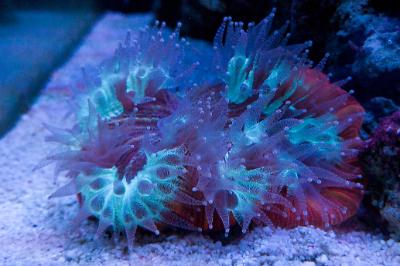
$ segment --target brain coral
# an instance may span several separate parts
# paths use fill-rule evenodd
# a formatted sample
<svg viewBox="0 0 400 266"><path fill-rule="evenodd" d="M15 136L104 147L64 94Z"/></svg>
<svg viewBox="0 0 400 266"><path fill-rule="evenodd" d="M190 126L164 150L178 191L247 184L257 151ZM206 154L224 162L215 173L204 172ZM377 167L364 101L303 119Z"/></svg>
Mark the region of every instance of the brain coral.
<svg viewBox="0 0 400 266"><path fill-rule="evenodd" d="M245 233L251 223L289 227L304 225L327 227L340 223L355 213L362 195L361 175L355 159L361 142L358 136L363 110L354 98L339 87L339 83L334 84L321 72L325 59L315 67L306 56L310 43L287 45L286 26L269 34L274 11L257 25L250 24L245 28L242 23L226 18L216 34L213 49L203 55L191 51L191 45L179 36L179 26L170 35L158 21L154 27L145 27L134 40L129 34L124 44L117 49L114 56L103 63L96 73L85 73L86 89L75 93L74 100L77 122L75 127L66 131L49 127L52 133L48 140L60 142L64 146L59 153L49 156L49 160L55 162L58 170L64 172L71 178L71 182L54 193L55 196L78 194L81 200L81 209L77 221L93 216L99 220L98 235L110 228L115 232L126 232L129 242L133 241L136 229L140 227L158 234L160 229L169 226L202 231L224 231L227 235L232 225L239 224Z"/></svg>

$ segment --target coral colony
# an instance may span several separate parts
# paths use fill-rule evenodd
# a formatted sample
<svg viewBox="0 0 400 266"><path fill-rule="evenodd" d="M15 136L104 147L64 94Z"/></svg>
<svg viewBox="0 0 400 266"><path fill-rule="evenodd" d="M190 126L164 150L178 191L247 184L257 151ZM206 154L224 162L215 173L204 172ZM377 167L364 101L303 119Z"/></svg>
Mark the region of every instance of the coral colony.
<svg viewBox="0 0 400 266"><path fill-rule="evenodd" d="M84 73L87 88L74 93L77 124L67 131L49 127L53 134L48 139L62 144L63 150L47 159L56 162L57 170L65 172L71 179L70 183L55 192L53 196L78 195L82 204L77 223L91 216L99 220L98 235L109 229L116 233L125 233L131 247L137 227L149 230L157 234L167 226L206 232L223 230L227 236L233 225L239 225L245 233L251 224L290 227L312 225L324 228L340 223L355 213L362 196L361 174L355 158L361 142L358 136L363 110L355 99L339 87L341 82L331 83L321 71L326 59L316 66L306 57L310 43L287 45L286 25L273 33L269 33L274 12L258 24L250 23L247 27L226 17L216 34L213 47L208 54L192 53L190 44L179 36L180 24L170 35L166 32L164 23L156 22L155 27L146 27L133 39L129 34L112 57L101 65L96 74Z"/></svg>

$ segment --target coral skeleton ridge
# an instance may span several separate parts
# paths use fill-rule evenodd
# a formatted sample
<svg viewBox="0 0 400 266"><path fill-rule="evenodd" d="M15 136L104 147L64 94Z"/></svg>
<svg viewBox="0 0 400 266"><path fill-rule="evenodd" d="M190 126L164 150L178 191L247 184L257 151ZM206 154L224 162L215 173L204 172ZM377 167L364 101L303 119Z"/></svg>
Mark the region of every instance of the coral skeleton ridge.
<svg viewBox="0 0 400 266"><path fill-rule="evenodd" d="M52 134L48 140L60 142L61 151L46 158L71 179L70 183L55 192L53 196L79 195L81 208L77 221L93 216L99 220L98 235L110 228L115 232L125 232L129 241L133 241L136 229L140 227L158 234L166 226L202 231L228 231L237 223L245 233L251 224L290 227L309 225L325 228L340 223L355 213L362 196L361 174L356 159L361 142L358 134L364 110L351 95L339 87L341 82L331 83L322 70L326 57L315 67L306 56L311 43L287 45L286 25L270 34L271 25L275 10L270 15L258 24L244 25L226 17L216 34L213 47L205 56L191 52L191 44L179 36L180 25L170 34L165 28L165 24L157 22L153 27L145 27L135 38L128 33L126 40L116 51L113 57L103 62L96 71L84 71L85 89L74 92L72 101L76 115L76 124L72 129L64 130L48 127Z"/></svg>

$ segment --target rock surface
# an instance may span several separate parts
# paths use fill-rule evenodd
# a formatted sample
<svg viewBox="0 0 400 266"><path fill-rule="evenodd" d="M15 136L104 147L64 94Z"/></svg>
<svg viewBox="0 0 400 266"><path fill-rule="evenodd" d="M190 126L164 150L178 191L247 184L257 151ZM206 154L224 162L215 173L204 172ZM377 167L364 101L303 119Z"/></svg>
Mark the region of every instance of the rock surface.
<svg viewBox="0 0 400 266"><path fill-rule="evenodd" d="M366 143L366 148L361 152L359 157L362 169L368 180L366 188L367 193L364 198L364 203L366 206L368 217L364 217L368 222L372 222L371 216L373 212L378 216L375 222L385 231L391 234L393 238L400 240L400 111L398 111L383 119L371 137Z"/></svg>

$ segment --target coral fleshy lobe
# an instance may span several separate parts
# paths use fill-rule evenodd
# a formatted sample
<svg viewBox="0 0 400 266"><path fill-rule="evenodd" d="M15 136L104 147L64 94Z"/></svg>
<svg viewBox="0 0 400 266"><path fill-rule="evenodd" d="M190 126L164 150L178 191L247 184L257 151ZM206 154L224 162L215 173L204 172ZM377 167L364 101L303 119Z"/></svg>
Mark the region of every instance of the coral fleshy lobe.
<svg viewBox="0 0 400 266"><path fill-rule="evenodd" d="M257 25L249 24L246 31L242 23L226 18L216 35L213 47L213 55L197 59L188 42L179 38L179 28L168 36L161 23L146 29L134 41L129 38L117 50L114 57L104 63L94 78L86 75L88 87L75 96L77 124L74 129L67 131L52 129L53 135L49 139L64 144L65 150L48 158L56 161L59 171L65 171L72 179L71 183L57 191L55 196L80 193L82 200L80 219L94 215L99 221L99 233L110 227L117 232L125 231L130 242L138 226L157 233L165 225L200 231L224 231L227 235L232 225L238 224L245 233L251 223L289 227L304 225L313 225L326 228L341 222L355 213L362 195L361 175L356 160L361 141L358 136L364 110L352 96L330 81L321 71L326 59L315 67L307 58L309 43L286 46L286 25L269 35L273 13Z"/></svg>

